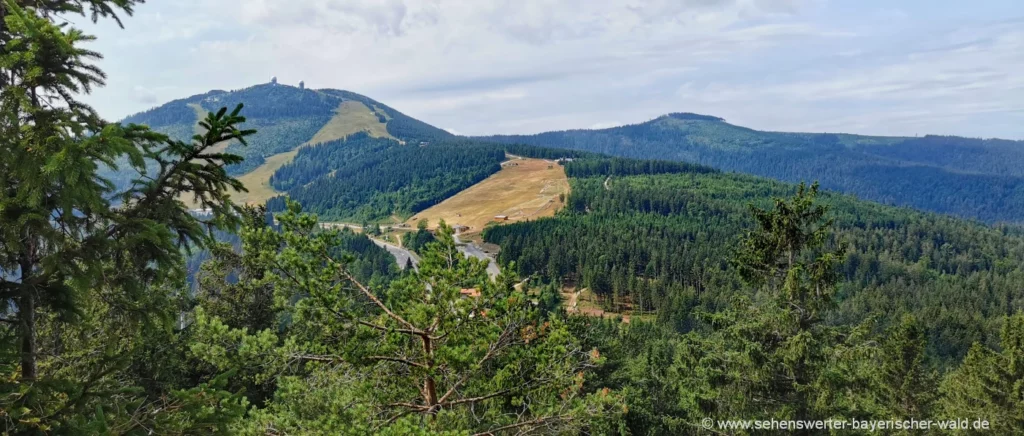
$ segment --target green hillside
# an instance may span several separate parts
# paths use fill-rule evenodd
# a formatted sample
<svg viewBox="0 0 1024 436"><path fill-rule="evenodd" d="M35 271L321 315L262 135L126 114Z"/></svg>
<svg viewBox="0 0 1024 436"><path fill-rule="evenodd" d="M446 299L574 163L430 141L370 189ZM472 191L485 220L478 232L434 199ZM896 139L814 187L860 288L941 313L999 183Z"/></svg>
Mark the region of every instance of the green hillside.
<svg viewBox="0 0 1024 436"><path fill-rule="evenodd" d="M377 101L352 92L330 89L320 90L306 89L275 83L267 83L233 91L214 91L174 101L125 118L122 123L144 124L178 139L186 139L192 135L198 119L196 112L188 105L197 105L209 112L225 107L233 107L240 103L245 104L246 127L257 130L256 134L247 139L248 147L237 144L230 144L226 150L246 158L242 163L228 168L233 175L245 174L259 167L270 156L291 151L310 141L335 118L337 111L345 101L361 102L392 137L405 141L416 141L452 137L449 133L413 119ZM359 118L361 130L373 131L376 127Z"/></svg>
<svg viewBox="0 0 1024 436"><path fill-rule="evenodd" d="M395 215L403 219L414 213L427 208L467 188L500 170L500 164L505 158L505 150L488 143L477 143L461 140L444 140L422 145L414 145L385 138L376 138L360 133L347 138L300 149L292 162L280 168L269 180L272 186L303 205L305 209L331 219L383 220ZM268 207L274 211L286 210L284 196L268 200Z"/></svg>
<svg viewBox="0 0 1024 436"><path fill-rule="evenodd" d="M719 310L747 290L729 259L733 258L742 236L755 224L747 206L771 207L773 197L786 197L795 193L795 186L755 177L710 171L706 168L617 159L581 159L566 165L572 188L565 210L553 218L489 228L484 239L502 246L501 262L514 262L521 276L536 274L548 280L585 287L598 296L606 310L653 311L660 322L682 333L700 325L698 312ZM931 357L942 362L961 359L974 341L996 343L997 317L1024 309L1024 233L1018 228L995 228L944 216L881 205L838 194L826 194L822 197L839 229L827 245L848 247L839 269L843 279L838 290L838 310L830 321L851 326L875 314L883 316L880 328L887 327L909 312L926 324Z"/></svg>
<svg viewBox="0 0 1024 436"><path fill-rule="evenodd" d="M678 160L708 165L719 169L763 176L783 181L819 180L823 188L852 194L864 199L992 222L1021 222L1024 218L1024 142L936 136L913 138L860 136L856 135L770 132L753 130L729 124L719 118L702 115L679 113L663 116L645 123L600 130L571 130L528 135L492 136L484 139L492 141L581 150L633 158Z"/></svg>

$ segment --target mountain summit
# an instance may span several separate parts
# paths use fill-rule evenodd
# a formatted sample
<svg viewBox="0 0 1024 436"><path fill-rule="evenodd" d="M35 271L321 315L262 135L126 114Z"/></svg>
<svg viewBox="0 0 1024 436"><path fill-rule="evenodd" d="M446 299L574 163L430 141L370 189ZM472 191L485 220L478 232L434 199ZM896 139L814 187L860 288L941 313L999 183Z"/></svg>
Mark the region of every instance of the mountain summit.
<svg viewBox="0 0 1024 436"><path fill-rule="evenodd" d="M242 114L248 119L244 127L256 129L257 133L248 139L248 148L237 144L228 145L226 150L243 156L246 161L230 169L235 174L243 174L261 166L274 155L293 151L301 145L340 139L357 132L365 132L376 137L390 137L403 141L453 137L450 133L414 119L373 99L353 92L334 89L310 89L285 85L275 81L233 91L216 90L167 103L158 107L125 118L122 122L144 124L178 139L188 138L194 134L198 120L207 113L225 107L231 108L242 102L245 106Z"/></svg>

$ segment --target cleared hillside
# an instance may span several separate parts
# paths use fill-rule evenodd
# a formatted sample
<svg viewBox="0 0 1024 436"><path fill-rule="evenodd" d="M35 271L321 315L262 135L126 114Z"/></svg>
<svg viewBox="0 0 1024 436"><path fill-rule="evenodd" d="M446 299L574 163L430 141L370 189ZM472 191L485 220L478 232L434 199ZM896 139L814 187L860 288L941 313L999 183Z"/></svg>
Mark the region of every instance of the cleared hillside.
<svg viewBox="0 0 1024 436"><path fill-rule="evenodd" d="M344 101L339 106L331 120L313 136L311 140L290 151L276 154L266 158L263 164L242 176L238 178L246 187L249 192L237 192L232 195L236 202L251 204L261 204L272 197L282 194L271 186L270 179L277 170L294 159L301 147L308 145L324 143L343 139L355 133L364 132L374 138L393 138L386 130L386 124L381 122L375 114L363 103L356 101Z"/></svg>
<svg viewBox="0 0 1024 436"><path fill-rule="evenodd" d="M449 225L468 226L467 234L478 234L489 222L494 222L496 216L507 216L509 221L520 221L551 216L564 206L564 198L569 192L569 184L563 166L542 159L514 158L503 164L499 172L436 205L418 213L406 223L414 226L418 220L428 219L430 228L435 228L441 218Z"/></svg>
<svg viewBox="0 0 1024 436"><path fill-rule="evenodd" d="M505 158L504 150L491 144L463 141L433 142L421 145L414 145L387 138L374 138L362 132L341 140L301 148L291 163L282 166L271 178L271 185L302 205L307 210L332 220L366 220L371 222L387 220L394 215L403 219L437 204L499 171ZM285 199L275 197L266 203L272 211L285 210Z"/></svg>
<svg viewBox="0 0 1024 436"><path fill-rule="evenodd" d="M173 101L126 118L121 122L147 125L178 140L189 141L194 133L200 133L196 122L208 112L244 104L242 115L246 117L245 128L256 130L256 134L248 137L246 147L238 143L225 144L217 149L241 155L245 158L244 162L229 167L228 171L240 179L249 189L251 193L236 193L236 201L259 203L276 194L269 182L270 176L295 156L298 148L308 145L335 141L359 132L365 132L371 137L397 139L400 143L444 140L454 138L451 134L405 115L389 106L362 95L347 91L332 89L315 90L275 83L266 83L231 91L216 90ZM118 186L125 186L138 175L122 166L122 170L104 173ZM192 203L185 196L181 197L188 203Z"/></svg>

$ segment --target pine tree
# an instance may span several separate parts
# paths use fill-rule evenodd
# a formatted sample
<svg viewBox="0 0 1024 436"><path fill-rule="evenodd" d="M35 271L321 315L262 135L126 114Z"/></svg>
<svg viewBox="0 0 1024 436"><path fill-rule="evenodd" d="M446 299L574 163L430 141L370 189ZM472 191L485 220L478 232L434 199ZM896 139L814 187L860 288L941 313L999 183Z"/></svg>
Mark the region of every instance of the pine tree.
<svg viewBox="0 0 1024 436"><path fill-rule="evenodd" d="M996 351L977 343L971 348L961 365L945 377L941 385L940 416L947 419L983 419L988 421L991 429L1002 434L1024 434L1024 312L1005 318L1001 333L1001 351Z"/></svg>
<svg viewBox="0 0 1024 436"><path fill-rule="evenodd" d="M840 335L836 328L822 325L823 316L831 306L833 293L838 280L834 268L841 251L823 251L822 247L831 231L831 221L825 218L826 208L815 203L817 188L816 184L809 189L802 186L792 199L776 199L772 210L752 209L757 225L744 239L734 264L757 294L736 299L730 307L718 313L701 314L700 318L714 330L709 336L691 334L696 350L680 354L678 372L695 374L681 381L682 401L693 404L695 417L738 416L790 419L812 419L820 408L814 401L829 363L828 356Z"/></svg>
<svg viewBox="0 0 1024 436"><path fill-rule="evenodd" d="M734 263L745 280L754 287L766 289L775 296L779 305L791 309L798 318L802 329L820 321L822 312L832 307L834 290L839 278L837 266L843 255L842 249L821 253L816 253L826 242L832 231L834 220L825 218L828 208L815 202L819 189L817 182L809 187L802 183L794 197L788 200L775 199L772 211L750 207L758 228L748 233Z"/></svg>
<svg viewBox="0 0 1024 436"><path fill-rule="evenodd" d="M239 130L241 106L229 113L224 109L210 115L201 123L206 132L189 143L171 140L142 126L107 123L77 97L104 83L105 74L92 63L100 54L80 47L94 38L77 29L53 22L64 14L90 14L95 19L131 13L135 0L56 0L43 2L4 0L0 5L2 15L0 67L0 202L0 304L4 309L3 323L11 329L0 344L6 352L16 350L17 360L0 362L5 373L18 373L14 383L3 385L2 409L44 411L44 418L25 416L22 421L43 427L67 419L94 394L86 387L109 375L112 367L87 368L92 373L73 376L49 365L50 372L41 371L42 356L60 355L66 326L77 318L91 317L90 310L101 310L113 319L139 320L169 315L157 302L154 289L181 271L181 248L203 246L211 229L237 224L236 208L225 193L230 189L245 189L224 171L224 166L240 162L239 156L212 151L214 145L228 141L243 141L252 131ZM100 175L102 166L115 167L125 164L141 173L131 186L120 191ZM213 219L203 222L191 215L177 196L190 191L200 206L214 210ZM41 331L53 335L53 349L40 349ZM54 398L64 398L65 404L42 404ZM152 163L157 171L146 174L147 163ZM58 392L44 390L57 386Z"/></svg>
<svg viewBox="0 0 1024 436"><path fill-rule="evenodd" d="M608 391L587 395L581 388L590 369L601 362L599 351L583 349L560 319L544 318L527 293L514 288L515 279L507 272L492 283L481 260L465 257L456 247L451 228L443 225L438 229L438 240L424 248L418 271L408 273L385 289L375 289L356 280L348 269L349 260L330 255L337 233L317 230L315 217L300 214L293 203L289 212L278 216L282 232L245 233L266 241L254 245L249 237L244 249L257 251L275 277L278 307L290 322L285 333L231 329L200 306L196 314L194 353L221 369L279 381L278 389L266 408L255 410L235 430L248 434L263 433L269 428L288 433L310 428L333 434L402 433L410 430L495 432L501 429L525 432L599 429L616 418L621 403Z"/></svg>

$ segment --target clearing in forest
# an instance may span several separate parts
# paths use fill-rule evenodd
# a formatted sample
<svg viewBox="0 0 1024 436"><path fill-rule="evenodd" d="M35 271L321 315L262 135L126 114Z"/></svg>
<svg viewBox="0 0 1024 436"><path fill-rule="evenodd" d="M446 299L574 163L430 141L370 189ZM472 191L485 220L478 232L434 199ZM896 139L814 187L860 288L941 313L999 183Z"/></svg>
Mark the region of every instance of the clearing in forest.
<svg viewBox="0 0 1024 436"><path fill-rule="evenodd" d="M406 222L414 228L419 220L427 219L432 230L441 218L450 226L460 225L469 227L462 232L469 237L478 236L483 227L491 222L509 222L535 219L552 215L564 205L564 197L568 195L570 188L564 169L561 165L546 160L514 157L504 163L499 172L434 206L416 214ZM495 218L504 215L505 220Z"/></svg>

